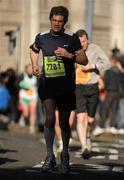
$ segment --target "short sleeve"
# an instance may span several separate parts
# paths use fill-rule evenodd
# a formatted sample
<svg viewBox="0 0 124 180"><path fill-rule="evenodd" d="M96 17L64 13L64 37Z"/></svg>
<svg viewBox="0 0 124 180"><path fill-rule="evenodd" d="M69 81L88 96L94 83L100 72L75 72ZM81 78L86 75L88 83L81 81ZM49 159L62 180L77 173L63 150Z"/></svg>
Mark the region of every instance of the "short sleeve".
<svg viewBox="0 0 124 180"><path fill-rule="evenodd" d="M40 33L36 35L38 36L36 36L34 44L35 44L36 48L40 50L40 34Z"/></svg>
<svg viewBox="0 0 124 180"><path fill-rule="evenodd" d="M77 35L75 34L73 34L73 43L72 47L74 48L74 51L76 51L80 49L82 49L82 47L79 39Z"/></svg>

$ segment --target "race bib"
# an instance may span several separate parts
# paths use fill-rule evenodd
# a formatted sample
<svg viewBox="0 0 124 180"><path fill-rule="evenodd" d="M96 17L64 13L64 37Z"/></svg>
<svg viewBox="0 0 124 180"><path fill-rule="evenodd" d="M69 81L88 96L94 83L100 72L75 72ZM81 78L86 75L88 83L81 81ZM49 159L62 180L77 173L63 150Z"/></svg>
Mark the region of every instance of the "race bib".
<svg viewBox="0 0 124 180"><path fill-rule="evenodd" d="M85 72L81 70L81 66L79 64L76 69L76 84L84 84L88 83L91 79L91 74L92 76L91 72Z"/></svg>
<svg viewBox="0 0 124 180"><path fill-rule="evenodd" d="M62 57L50 56L45 56L44 59L45 74L45 77L49 78L56 77L65 76L65 69L64 64L62 60Z"/></svg>
<svg viewBox="0 0 124 180"><path fill-rule="evenodd" d="M27 90L25 91L27 92L25 92L27 96L32 96L33 94L33 90L31 89Z"/></svg>

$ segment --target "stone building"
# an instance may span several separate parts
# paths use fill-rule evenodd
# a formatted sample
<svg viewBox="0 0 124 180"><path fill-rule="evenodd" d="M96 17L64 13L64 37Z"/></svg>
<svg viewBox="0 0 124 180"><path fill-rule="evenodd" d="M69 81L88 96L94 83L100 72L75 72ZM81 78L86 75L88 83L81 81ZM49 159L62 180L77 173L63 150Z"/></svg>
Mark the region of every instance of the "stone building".
<svg viewBox="0 0 124 180"><path fill-rule="evenodd" d="M70 12L69 21L66 27L73 31L77 31L80 27L85 29L91 25L92 25L90 31L92 34L92 42L96 43L102 47L109 56L112 48L114 48L116 44L120 50L124 52L124 45L123 47L124 37L123 33L124 29L123 17L124 1L122 0L112 0L114 1L108 0L0 0L0 61L1 71L9 67L12 67L20 72L24 69L25 65L30 62L29 52L29 48L30 44L34 41L34 38L37 33L41 31L45 31L49 29L49 20L48 18L51 7L57 5L63 5L67 6ZM89 9L90 5L92 5L91 8L93 9ZM88 16L91 19L87 19Z"/></svg>

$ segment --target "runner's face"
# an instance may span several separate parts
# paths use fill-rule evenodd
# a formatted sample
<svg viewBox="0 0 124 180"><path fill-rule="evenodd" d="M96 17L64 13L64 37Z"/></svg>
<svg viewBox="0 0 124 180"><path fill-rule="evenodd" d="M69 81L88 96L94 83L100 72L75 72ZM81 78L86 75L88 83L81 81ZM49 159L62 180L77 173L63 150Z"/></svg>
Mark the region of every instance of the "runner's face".
<svg viewBox="0 0 124 180"><path fill-rule="evenodd" d="M51 29L55 32L57 32L61 31L64 25L64 16L60 15L53 15L53 16L50 21L51 23Z"/></svg>
<svg viewBox="0 0 124 180"><path fill-rule="evenodd" d="M81 36L83 37L79 37L81 44L84 50L86 50L88 46L89 43L87 38L86 35Z"/></svg>

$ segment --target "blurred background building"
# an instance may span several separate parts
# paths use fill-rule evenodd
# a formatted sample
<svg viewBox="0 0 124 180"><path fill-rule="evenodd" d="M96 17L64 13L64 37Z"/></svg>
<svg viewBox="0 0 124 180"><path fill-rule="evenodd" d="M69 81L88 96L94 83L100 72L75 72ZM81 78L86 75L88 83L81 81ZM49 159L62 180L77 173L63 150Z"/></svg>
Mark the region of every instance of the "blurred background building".
<svg viewBox="0 0 124 180"><path fill-rule="evenodd" d="M58 5L62 5L67 6L70 12L69 21L66 27L73 31L77 31L79 28L83 28L87 30L91 41L100 45L103 49L109 56L113 48L118 48L122 51L124 51L124 45L123 47L124 39L124 34L123 36L124 29L123 16L124 4L124 0L112 0L114 1L108 0L0 0L0 65L2 70L3 70L9 67L12 67L19 72L23 71L26 63L30 62L29 51L29 46L34 40L36 34L41 31L45 31L49 29L49 12L52 6Z"/></svg>

